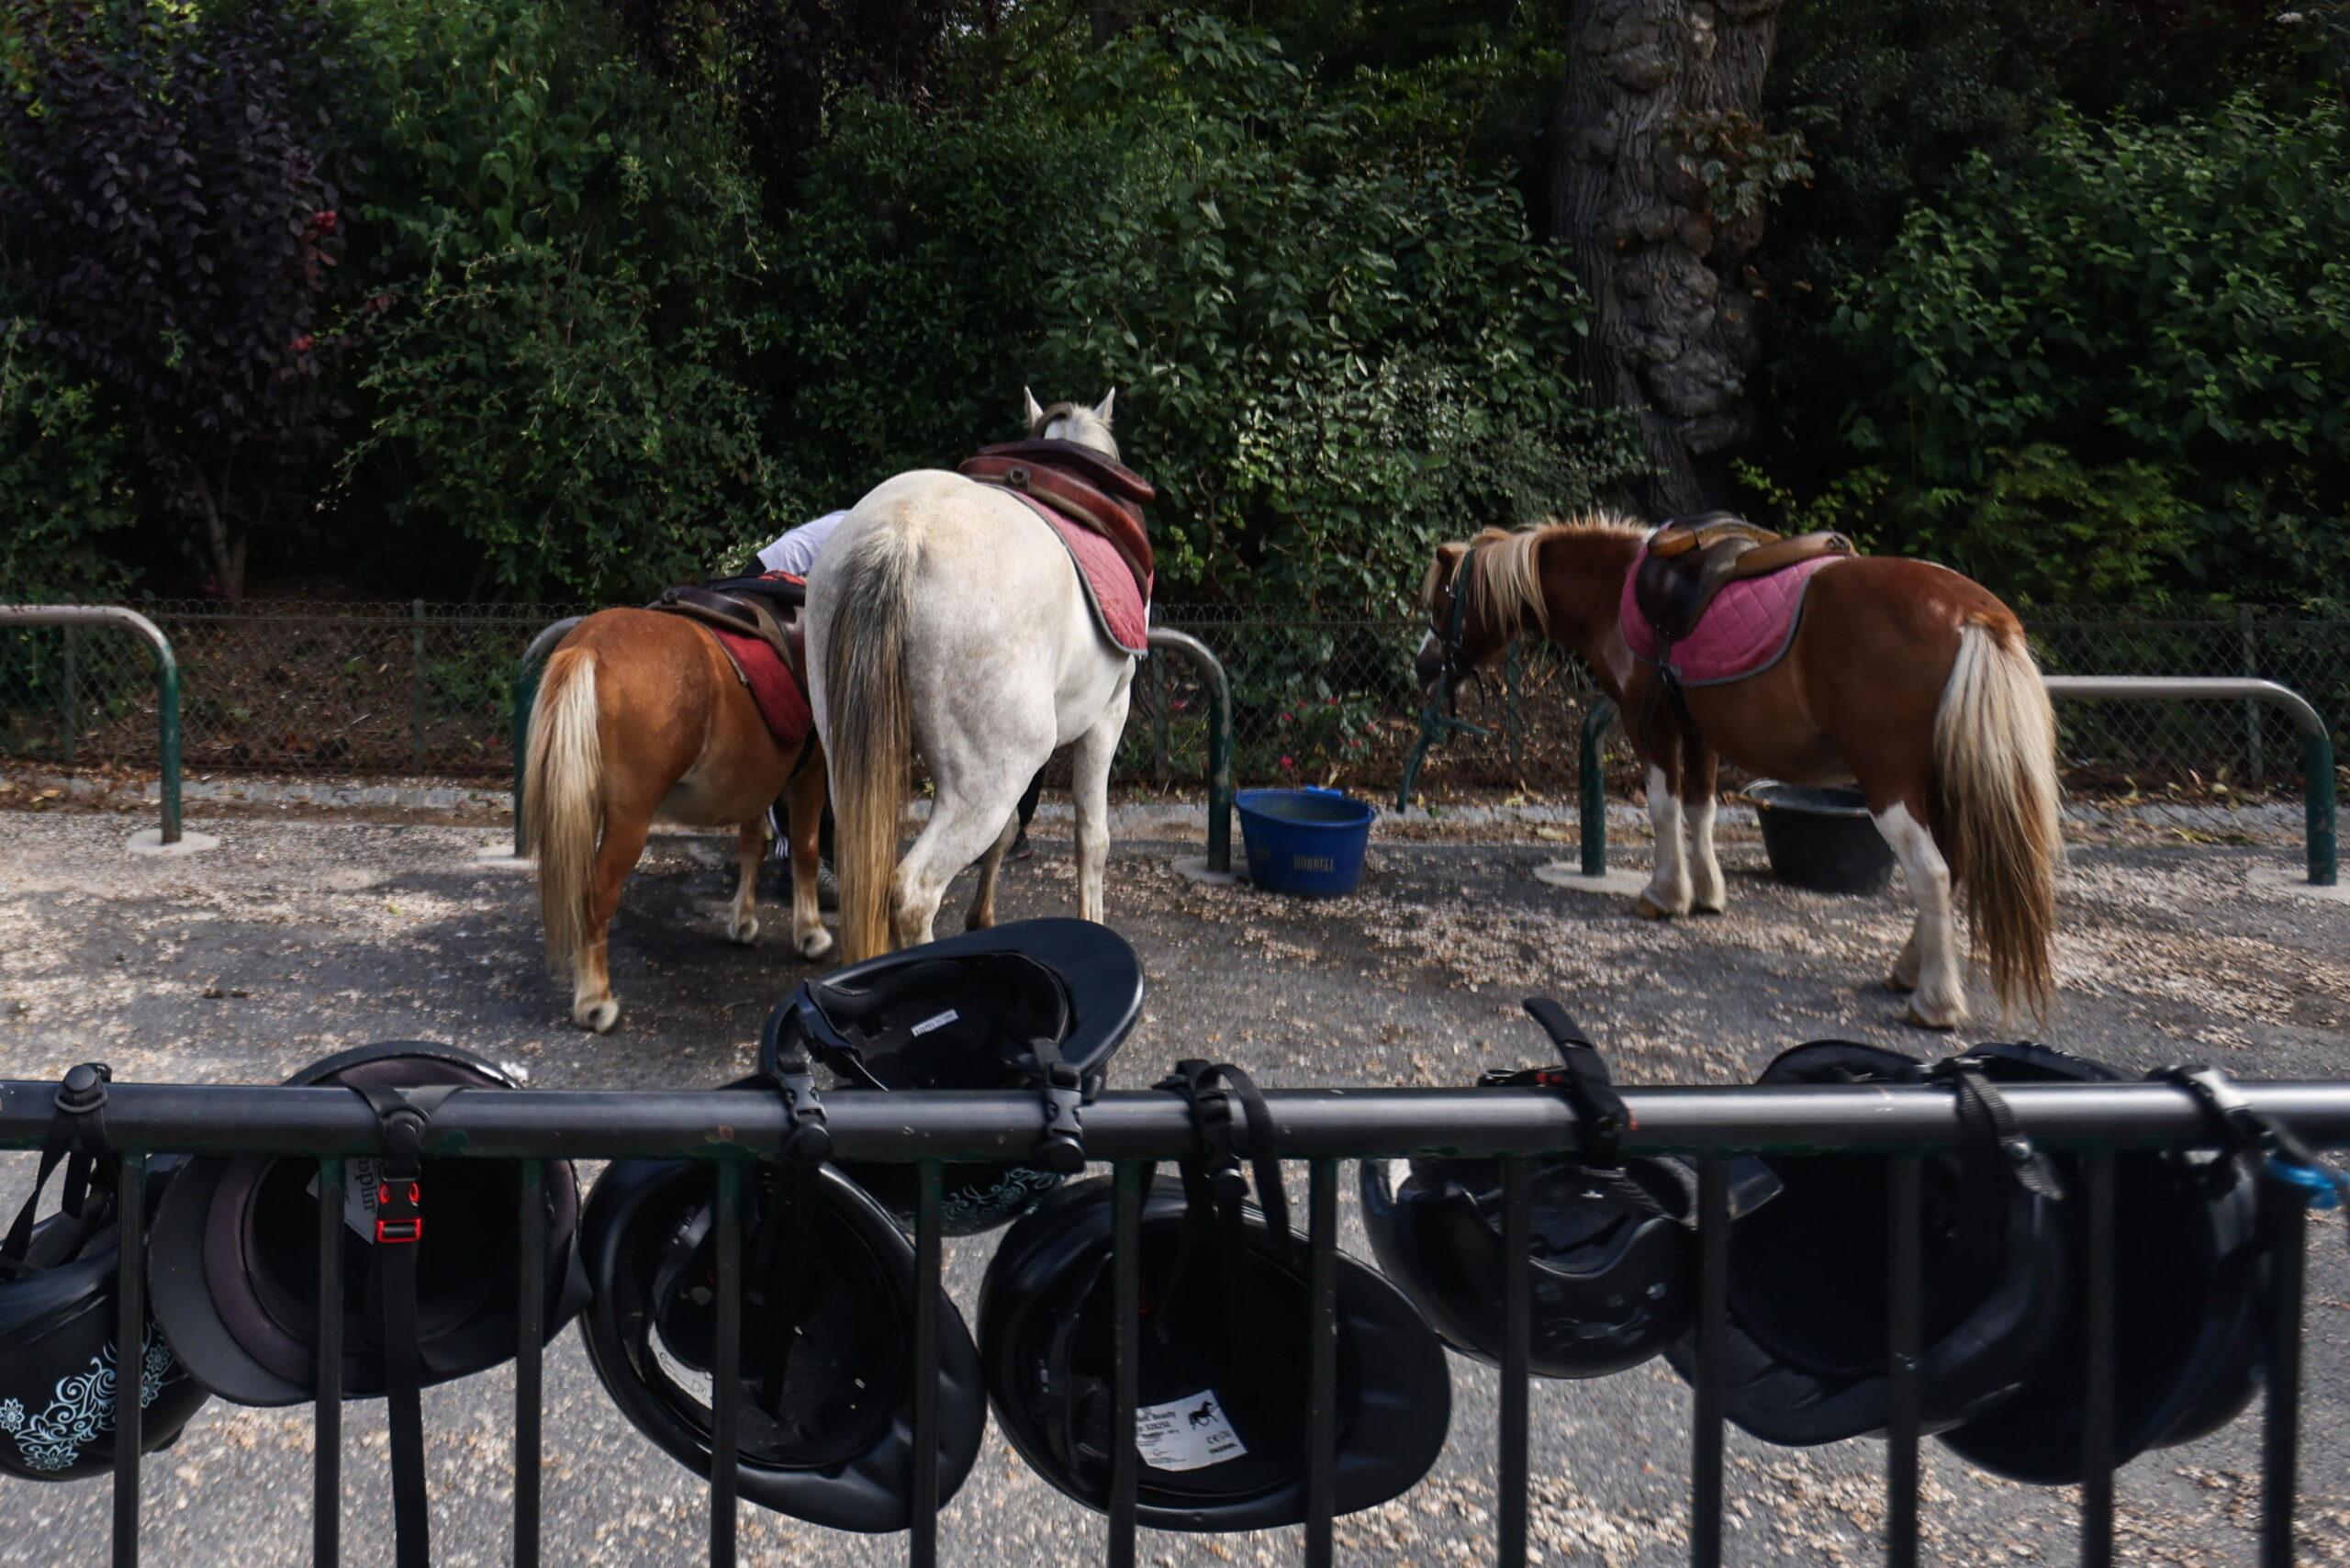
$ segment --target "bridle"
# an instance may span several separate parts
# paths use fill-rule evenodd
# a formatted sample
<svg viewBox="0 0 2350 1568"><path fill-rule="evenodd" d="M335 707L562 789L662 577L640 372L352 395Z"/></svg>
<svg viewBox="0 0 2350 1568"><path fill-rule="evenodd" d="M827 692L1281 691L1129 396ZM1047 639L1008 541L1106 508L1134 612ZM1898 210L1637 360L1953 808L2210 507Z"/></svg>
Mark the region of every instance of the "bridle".
<svg viewBox="0 0 2350 1568"><path fill-rule="evenodd" d="M1465 732L1483 737L1491 734L1486 728L1458 716L1458 689L1472 680L1483 686L1483 671L1466 660L1463 650L1467 595L1462 586L1476 558L1479 544L1470 544L1444 587L1450 602L1439 644L1442 655L1437 691L1423 720L1423 732L1428 732L1430 714L1435 719L1431 740L1446 733Z"/></svg>

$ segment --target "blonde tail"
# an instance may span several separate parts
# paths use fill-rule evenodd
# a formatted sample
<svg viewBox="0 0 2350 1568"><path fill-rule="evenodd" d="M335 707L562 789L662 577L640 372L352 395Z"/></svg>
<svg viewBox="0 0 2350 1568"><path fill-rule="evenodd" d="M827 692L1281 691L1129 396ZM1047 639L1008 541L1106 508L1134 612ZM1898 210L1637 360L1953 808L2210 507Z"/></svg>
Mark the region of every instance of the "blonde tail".
<svg viewBox="0 0 2350 1568"><path fill-rule="evenodd" d="M529 841L536 858L547 955L557 974L568 980L587 937L594 867L602 828L601 763L593 654L584 649L559 648L549 660L531 720L524 803Z"/></svg>
<svg viewBox="0 0 2350 1568"><path fill-rule="evenodd" d="M2062 848L2053 714L2038 666L2020 634L1972 622L1965 626L1938 710L1934 743L1939 823L1951 872L1970 920L1975 949L1985 958L2003 1009L2020 999L2042 1018L2052 996L2055 868Z"/></svg>
<svg viewBox="0 0 2350 1568"><path fill-rule="evenodd" d="M841 889L840 938L845 963L855 963L890 950L894 879L912 748L911 718L903 660L907 610L915 558L914 547L899 531L886 528L868 531L850 543L843 560L825 564L845 585L827 632L825 661L829 733L825 735L836 824L835 868Z"/></svg>

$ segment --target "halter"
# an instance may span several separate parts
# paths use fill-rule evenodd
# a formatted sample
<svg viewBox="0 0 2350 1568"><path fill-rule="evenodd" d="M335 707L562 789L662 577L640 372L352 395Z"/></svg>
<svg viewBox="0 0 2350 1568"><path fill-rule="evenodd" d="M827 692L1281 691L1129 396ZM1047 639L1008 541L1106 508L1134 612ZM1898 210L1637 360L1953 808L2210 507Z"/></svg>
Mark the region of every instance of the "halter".
<svg viewBox="0 0 2350 1568"><path fill-rule="evenodd" d="M1430 748L1450 734L1462 732L1490 739L1490 729L1458 716L1457 688L1472 679L1482 681L1482 674L1462 657L1467 595L1459 588L1481 546L1472 543L1444 587L1452 599L1439 644L1444 659L1433 690L1420 713L1419 733L1399 781L1397 810L1407 810L1424 760Z"/></svg>

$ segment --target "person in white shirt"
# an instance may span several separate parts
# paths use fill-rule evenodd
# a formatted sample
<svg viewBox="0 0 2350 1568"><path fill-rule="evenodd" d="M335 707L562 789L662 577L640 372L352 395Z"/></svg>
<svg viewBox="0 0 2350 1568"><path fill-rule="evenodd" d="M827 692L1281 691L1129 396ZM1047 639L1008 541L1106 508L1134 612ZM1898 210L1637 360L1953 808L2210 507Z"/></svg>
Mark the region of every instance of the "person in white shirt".
<svg viewBox="0 0 2350 1568"><path fill-rule="evenodd" d="M849 514L845 510L831 511L789 531L757 553L755 571L781 571L803 577L808 576L824 545Z"/></svg>

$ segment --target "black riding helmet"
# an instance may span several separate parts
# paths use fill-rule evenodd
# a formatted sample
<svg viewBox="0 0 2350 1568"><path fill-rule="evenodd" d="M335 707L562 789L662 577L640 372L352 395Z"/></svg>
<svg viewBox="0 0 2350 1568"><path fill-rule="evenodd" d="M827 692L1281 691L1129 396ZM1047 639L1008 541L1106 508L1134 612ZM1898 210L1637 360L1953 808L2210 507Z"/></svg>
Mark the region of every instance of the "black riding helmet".
<svg viewBox="0 0 2350 1568"><path fill-rule="evenodd" d="M947 1165L941 1213L945 1235L974 1235L1004 1224L1082 1167L1080 1106L1100 1093L1109 1059L1138 1019L1145 987L1139 962L1125 941L1105 926L1074 918L1020 921L890 954L800 984L771 1017L761 1056L762 1074L779 1078L778 1054L801 1046L852 1090L1038 1090L1047 1101L1048 1131L1029 1161ZM843 1168L906 1224L912 1216L914 1171L911 1165L845 1162Z"/></svg>
<svg viewBox="0 0 2350 1568"><path fill-rule="evenodd" d="M1553 1036L1566 1069L1486 1074L1480 1086L1559 1088L1576 1104L1585 1152L1535 1160L1530 1183L1530 1370L1543 1376L1574 1378L1606 1376L1648 1361L1684 1333L1694 1311L1695 1259L1687 1189L1675 1166L1662 1160L1616 1158L1613 1145L1629 1122L1602 1060L1553 1002L1534 998L1526 1006ZM1364 1160L1360 1183L1364 1222L1379 1266L1451 1348L1493 1365L1501 1361L1505 1312L1502 1162L1493 1159L1423 1158L1405 1162Z"/></svg>
<svg viewBox="0 0 2350 1568"><path fill-rule="evenodd" d="M2112 1458L2117 1466L2147 1450L2194 1440L2225 1425L2243 1410L2260 1383L2267 1338L2267 1267L2258 1231L2256 1165L2248 1153L2194 1154L2174 1151L2117 1154L2114 1171L2115 1311L2113 1318L2114 1417ZM2014 1480L2068 1485L2083 1479L2085 1306L2074 1292L2051 1353L2009 1401L1942 1437L1949 1447L1971 1462ZM2095 1062L2031 1045L1993 1045L1969 1053L1987 1078L2003 1082L2118 1081L2121 1075ZM2065 1219L2072 1247L2085 1247L2083 1214ZM2056 1160L2069 1187L2076 1187L2078 1156Z"/></svg>
<svg viewBox="0 0 2350 1568"><path fill-rule="evenodd" d="M1882 1156L1809 1156L1734 1162L1733 1185L1749 1198L1730 1226L1725 1414L1751 1435L1785 1446L1810 1446L1882 1431L1890 1418L1887 1374L1889 1161ZM1970 1130L1965 1150L1923 1159L1921 1248L1923 1317L1918 1372L1922 1430L1940 1432L1998 1404L2021 1386L2056 1335L2071 1286L2070 1258L2053 1176L2027 1141L2001 1136L1980 1078L1959 1083L1963 1115ZM1927 1068L1912 1058L1871 1046L1829 1040L1799 1047L1779 1056L1758 1079L1762 1084L1914 1083L1927 1081ZM1694 1379L1694 1336L1667 1352L1677 1372Z"/></svg>
<svg viewBox="0 0 2350 1568"><path fill-rule="evenodd" d="M1158 1185L1144 1196L1140 1226L1143 1314L1137 1342L1137 1518L1153 1529L1224 1532L1298 1524L1305 1516L1308 1257L1287 1222L1267 1118L1252 1117L1248 1143L1266 1211L1240 1202L1227 1126L1219 1137L1224 1152L1186 1163L1183 1193ZM1095 1509L1107 1509L1110 1476L1113 1308L1112 1186L1100 1179L1055 1192L1007 1233L982 1282L979 1345L991 1405L1013 1449L1058 1490ZM1337 1383L1335 1511L1373 1507L1416 1484L1442 1450L1451 1404L1444 1352L1404 1298L1373 1271L1341 1254L1336 1258ZM1219 1075L1242 1089L1245 1074L1185 1063L1195 1107ZM1203 1129L1215 1126L1210 1103Z"/></svg>
<svg viewBox="0 0 2350 1568"><path fill-rule="evenodd" d="M509 1361L520 1340L521 1170L510 1161L423 1158L431 1117L455 1092L514 1091L519 1087L495 1065L449 1045L397 1041L356 1047L311 1065L288 1080L288 1085L346 1089L363 1098L380 1121L382 1155L345 1160L341 1276L341 1386L344 1398L386 1397L397 1558L403 1568L430 1561L420 1390ZM173 1177L160 1205L148 1254L154 1314L194 1375L223 1398L252 1406L285 1406L316 1399L319 1327L319 1162L308 1159L240 1156L196 1158ZM555 1159L544 1164L543 1337L550 1340L586 1301L586 1282L573 1248L579 1194L570 1164Z"/></svg>
<svg viewBox="0 0 2350 1568"><path fill-rule="evenodd" d="M119 1248L116 1161L104 1143L100 1123L108 1073L101 1064L73 1068L58 1092L58 1109L32 1191L0 1246L0 1473L35 1481L73 1481L107 1473L114 1463L117 1402L123 1377L136 1375L141 1413L141 1450L150 1452L169 1447L207 1397L150 1316L128 1375L117 1343ZM143 1190L149 1215L178 1160L152 1161ZM62 1161L65 1167L59 1213L37 1220L48 1180Z"/></svg>
<svg viewBox="0 0 2350 1568"><path fill-rule="evenodd" d="M194 1374L222 1397L250 1406L287 1406L314 1399L319 1270L317 1161L306 1159L241 1156L196 1158L176 1175L164 1196L149 1245L154 1313ZM433 1159L420 1162L420 1229L411 1243L377 1236L385 1183L374 1159L347 1160L342 1304L342 1390L347 1398L376 1397L387 1393L386 1338L372 1283L393 1246L414 1246L420 1385L429 1386L483 1371L513 1357L519 1335L519 1169L509 1161ZM339 1086L382 1094L409 1091L431 1107L453 1090L519 1088L498 1067L453 1046L391 1041L357 1047L313 1063L286 1081L296 1086ZM584 1304L588 1291L572 1246L580 1199L573 1168L560 1160L546 1164L546 1336L550 1340Z"/></svg>
<svg viewBox="0 0 2350 1568"><path fill-rule="evenodd" d="M912 1248L886 1210L834 1167L810 1164L803 1173L763 1167L746 1204L746 1226L758 1229L778 1204L804 1204L805 1234L789 1268L760 1269L756 1236L744 1238L739 1487L743 1498L820 1525L867 1533L906 1529L912 1520L914 1258ZM717 1341L715 1174L708 1161L615 1162L596 1183L582 1226L582 1248L597 1294L583 1331L595 1372L630 1421L686 1466L706 1476L712 1462L712 1376ZM934 1299L939 1325L939 1481L941 1500L953 1495L973 1466L986 1423L977 1353L953 1304L941 1290Z"/></svg>

